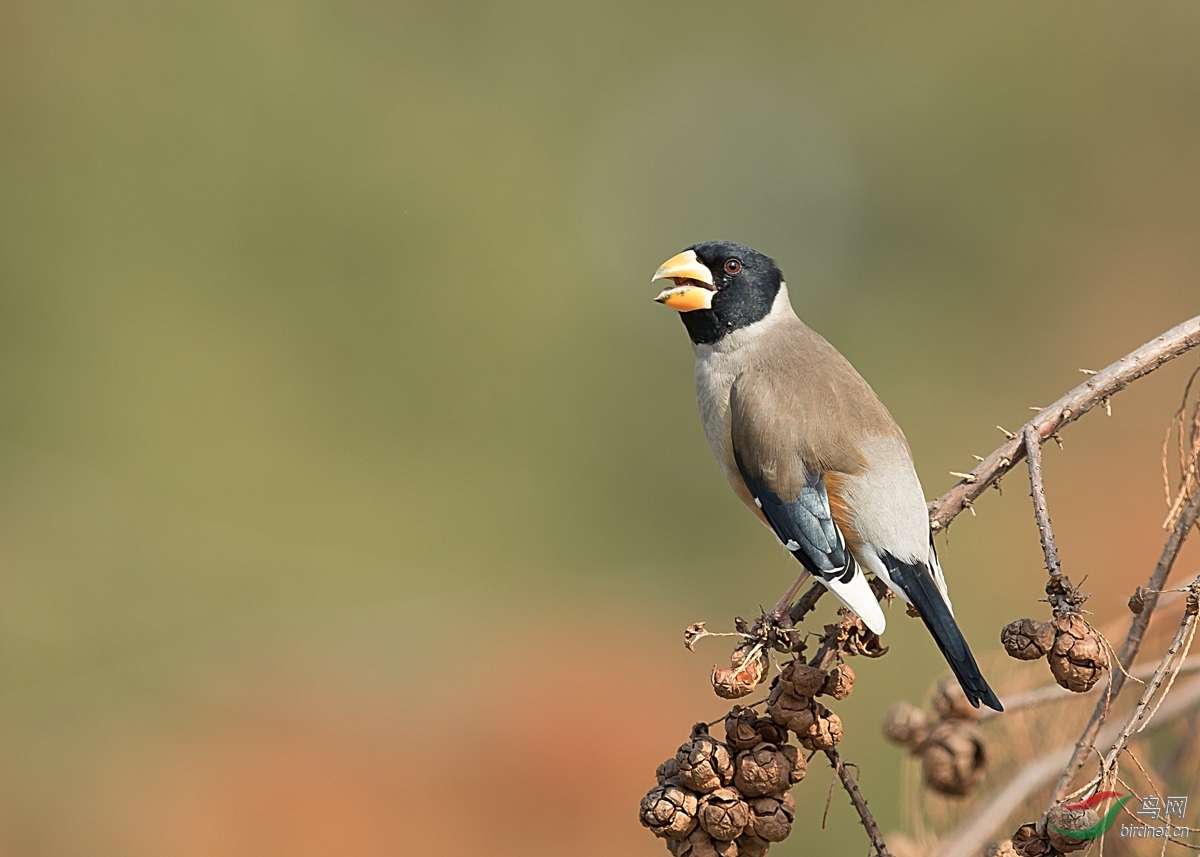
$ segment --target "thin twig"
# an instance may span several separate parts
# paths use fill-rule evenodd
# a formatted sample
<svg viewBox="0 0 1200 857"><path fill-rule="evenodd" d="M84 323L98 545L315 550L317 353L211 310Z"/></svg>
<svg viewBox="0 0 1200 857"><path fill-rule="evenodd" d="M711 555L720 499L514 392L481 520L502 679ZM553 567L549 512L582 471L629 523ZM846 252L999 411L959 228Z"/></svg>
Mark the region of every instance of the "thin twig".
<svg viewBox="0 0 1200 857"><path fill-rule="evenodd" d="M1193 423L1190 439L1190 458L1185 449L1185 422L1188 400L1192 386L1200 372L1200 366L1191 375L1185 387L1180 406L1168 425L1164 439L1162 463L1164 486L1169 512L1163 524L1164 530L1173 526L1183 504L1187 502L1196 487L1198 456L1200 452L1200 435L1197 431L1197 425L1200 425L1200 400L1198 400L1193 416ZM1171 497L1167 451L1172 433L1177 430L1178 434L1177 441L1178 464L1180 471L1179 494L1173 501Z"/></svg>
<svg viewBox="0 0 1200 857"><path fill-rule="evenodd" d="M1157 564L1149 579L1142 612L1134 616L1117 660L1127 670L1137 654L1162 590L1183 544L1200 514L1200 492L1197 492L1184 510L1167 541ZM1114 671L1106 698L1100 700L1080 737L1046 808L1047 813L1068 792L1071 782L1083 766L1096 739L1110 702L1119 694L1125 682L1124 671Z"/></svg>
<svg viewBox="0 0 1200 857"><path fill-rule="evenodd" d="M836 748L829 748L824 751L849 797L870 840L873 849L878 857L892 857L877 824L857 783L851 775Z"/></svg>
<svg viewBox="0 0 1200 857"><path fill-rule="evenodd" d="M999 791L981 798L978 803L982 810L966 819L947 837L941 841L936 852L937 857L955 857L979 853L1013 812L1017 810L1034 791L1053 777L1072 756L1074 748L1068 744L1029 762ZM1164 703L1152 728L1156 728L1191 710L1200 704L1200 677L1176 688L1170 698ZM1109 724L1096 736L1099 743L1110 742L1116 738L1120 728L1115 724Z"/></svg>
<svg viewBox="0 0 1200 857"><path fill-rule="evenodd" d="M1072 422L1133 382L1200 344L1200 315L1169 330L1092 376L1039 413L1027 423L1042 442L1055 436L1060 429ZM963 480L929 505L931 526L935 530L942 530L972 502L978 498L999 478L1009 471L1025 454L1023 432L1011 433L1006 431L1008 441L989 455L972 471L973 481Z"/></svg>
<svg viewBox="0 0 1200 857"><path fill-rule="evenodd" d="M1047 569L1051 576L1058 576L1062 573L1049 515L1042 469L1041 440L1036 429L1031 424L1027 424L1022 431L1024 449L1027 457L1034 512Z"/></svg>
<svg viewBox="0 0 1200 857"><path fill-rule="evenodd" d="M1186 655L1194 636L1200 609L1200 577L1191 584L1183 618L1176 633L1138 702L1118 734L1102 763L1095 782L1105 783L1114 770L1121 753L1131 736L1144 730L1159 708L1178 672L1178 668L1171 670L1178 660ZM1164 681L1168 684L1153 711L1148 711L1151 703Z"/></svg>
<svg viewBox="0 0 1200 857"><path fill-rule="evenodd" d="M1008 697L1000 698L1005 711L999 712L983 708L976 716L977 721L986 721L1002 714L1008 714L1045 704L1080 700L1081 696L1094 694L1106 689L1108 685L1107 681L1097 684L1084 694L1077 694L1056 684L1052 684ZM1200 670L1200 656L1192 656L1180 664L1179 675L1187 675ZM1130 670L1130 674L1136 681L1145 681L1153 675L1155 666L1148 664Z"/></svg>

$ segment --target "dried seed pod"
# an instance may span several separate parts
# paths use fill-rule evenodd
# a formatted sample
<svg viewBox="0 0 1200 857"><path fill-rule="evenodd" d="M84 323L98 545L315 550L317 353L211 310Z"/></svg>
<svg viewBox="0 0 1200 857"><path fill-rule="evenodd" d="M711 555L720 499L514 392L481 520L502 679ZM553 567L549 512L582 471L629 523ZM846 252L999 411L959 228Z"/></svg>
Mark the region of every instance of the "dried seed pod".
<svg viewBox="0 0 1200 857"><path fill-rule="evenodd" d="M795 748L788 745L781 747L766 743L760 743L756 747L740 752L735 761L734 785L747 797L758 797L782 792L800 780L792 778L800 756ZM802 779L804 769L799 772Z"/></svg>
<svg viewBox="0 0 1200 857"><path fill-rule="evenodd" d="M959 720L936 723L925 742L916 750L922 757L922 766L926 784L931 789L945 795L964 796L971 792L983 778L987 762L986 747L982 734L975 725Z"/></svg>
<svg viewBox="0 0 1200 857"><path fill-rule="evenodd" d="M1090 845L1090 840L1076 839L1061 831L1081 831L1099 823L1100 817L1095 809L1071 810L1061 806L1055 806L1046 815L1046 835L1051 845L1060 852L1065 853L1082 849Z"/></svg>
<svg viewBox="0 0 1200 857"><path fill-rule="evenodd" d="M985 848L984 853L984 857L1020 857L1014 847L1012 840L1004 840L992 843Z"/></svg>
<svg viewBox="0 0 1200 857"><path fill-rule="evenodd" d="M698 792L705 793L729 784L733 775L733 764L728 748L708 735L705 724L697 724L693 729L692 739L680 747L675 757L679 778L683 785Z"/></svg>
<svg viewBox="0 0 1200 857"><path fill-rule="evenodd" d="M791 765L791 771L787 787L789 788L794 785L799 783L805 778L807 770L807 763L804 757L800 752L798 748L790 744L779 744L779 749Z"/></svg>
<svg viewBox="0 0 1200 857"><path fill-rule="evenodd" d="M711 678L715 693L722 698L729 699L741 698L753 692L756 686L762 682L767 674L768 660L766 651L747 641L736 648L731 656L731 668L727 669L713 667ZM748 657L755 648L759 648L752 657Z"/></svg>
<svg viewBox="0 0 1200 857"><path fill-rule="evenodd" d="M890 709L885 717L882 729L884 736L894 743L914 749L924 741L928 734L929 729L925 712L906 702L898 702Z"/></svg>
<svg viewBox="0 0 1200 857"><path fill-rule="evenodd" d="M765 840L751 834L744 834L735 841L738 847L738 857L764 857L768 854L771 843Z"/></svg>
<svg viewBox="0 0 1200 857"><path fill-rule="evenodd" d="M1046 838L1038 836L1035 824L1024 824L1014 834L1011 841L1014 850L1019 857L1055 857L1058 853Z"/></svg>
<svg viewBox="0 0 1200 857"><path fill-rule="evenodd" d="M979 710L970 703L956 678L949 676L942 679L939 683L933 697L933 708L940 718L944 720L958 719L967 720L978 718Z"/></svg>
<svg viewBox="0 0 1200 857"><path fill-rule="evenodd" d="M796 697L786 691L780 683L773 689L768 699L768 713L774 722L791 730L799 735L807 731L814 718L811 708L811 700L806 697Z"/></svg>
<svg viewBox="0 0 1200 857"><path fill-rule="evenodd" d="M781 672L779 680L785 691L796 697L806 697L810 698L822 691L826 678L826 672L815 667L810 666L801 660L793 660L787 664Z"/></svg>
<svg viewBox="0 0 1200 857"><path fill-rule="evenodd" d="M1074 692L1080 693L1090 690L1106 671L1108 660L1098 634L1077 614L1064 614L1055 619L1056 638L1048 659L1052 673L1058 684Z"/></svg>
<svg viewBox="0 0 1200 857"><path fill-rule="evenodd" d="M839 664L828 673L820 693L838 700L845 699L852 691L855 678L855 673L848 664Z"/></svg>
<svg viewBox="0 0 1200 857"><path fill-rule="evenodd" d="M1021 660L1035 660L1046 656L1054 644L1055 630L1051 623L1041 622L1031 618L1022 618L1005 625L1001 632L1000 639L1006 651L1011 657Z"/></svg>
<svg viewBox="0 0 1200 857"><path fill-rule="evenodd" d="M798 739L805 748L811 750L822 750L831 749L839 743L843 736L843 728L839 716L821 705L814 702L813 709L814 720L804 733L798 733Z"/></svg>
<svg viewBox="0 0 1200 857"><path fill-rule="evenodd" d="M756 712L740 705L734 705L726 717L724 723L726 742L732 749L739 750L749 749L762 742L757 725L760 718Z"/></svg>
<svg viewBox="0 0 1200 857"><path fill-rule="evenodd" d="M1131 612L1135 614L1141 614L1145 607L1145 598L1149 591L1146 587L1138 586L1131 595L1128 601L1128 607Z"/></svg>
<svg viewBox="0 0 1200 857"><path fill-rule="evenodd" d="M717 840L730 841L742 834L749 822L749 807L735 788L720 788L700 799L697 816L700 827Z"/></svg>
<svg viewBox="0 0 1200 857"><path fill-rule="evenodd" d="M659 785L664 785L669 781L674 780L678 780L678 767L675 757L671 757L659 765L656 771L656 778Z"/></svg>
<svg viewBox="0 0 1200 857"><path fill-rule="evenodd" d="M760 742L775 744L778 746L782 746L786 744L789 738L788 731L786 727L776 723L769 717L760 717L756 722L756 726L760 738Z"/></svg>
<svg viewBox="0 0 1200 857"><path fill-rule="evenodd" d="M639 818L642 825L650 829L656 836L678 840L687 836L695 827L697 822L698 796L675 783L653 787L642 800L640 805Z"/></svg>
<svg viewBox="0 0 1200 857"><path fill-rule="evenodd" d="M781 842L790 834L795 815L795 801L789 791L782 794L755 798L749 801L750 815L749 829L756 837L769 842Z"/></svg>
<svg viewBox="0 0 1200 857"><path fill-rule="evenodd" d="M685 840L679 841L668 840L666 844L669 852L676 857L739 857L739 850L736 841L726 841L715 839L702 829L697 827Z"/></svg>

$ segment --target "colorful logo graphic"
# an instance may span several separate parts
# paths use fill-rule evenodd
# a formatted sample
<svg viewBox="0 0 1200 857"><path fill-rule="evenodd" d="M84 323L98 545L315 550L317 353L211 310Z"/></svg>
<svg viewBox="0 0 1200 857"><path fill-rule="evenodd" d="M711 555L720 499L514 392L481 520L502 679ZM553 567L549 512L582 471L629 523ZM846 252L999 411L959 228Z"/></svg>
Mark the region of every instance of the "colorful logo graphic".
<svg viewBox="0 0 1200 857"><path fill-rule="evenodd" d="M1100 792L1081 802L1063 806L1069 810L1084 810L1093 808L1104 801L1114 797L1119 798L1097 823L1081 830L1067 830L1050 825L1052 829L1065 836L1078 840L1088 840L1095 839L1103 835L1112 825L1123 806L1131 799L1133 795L1120 796L1119 792L1111 791Z"/></svg>

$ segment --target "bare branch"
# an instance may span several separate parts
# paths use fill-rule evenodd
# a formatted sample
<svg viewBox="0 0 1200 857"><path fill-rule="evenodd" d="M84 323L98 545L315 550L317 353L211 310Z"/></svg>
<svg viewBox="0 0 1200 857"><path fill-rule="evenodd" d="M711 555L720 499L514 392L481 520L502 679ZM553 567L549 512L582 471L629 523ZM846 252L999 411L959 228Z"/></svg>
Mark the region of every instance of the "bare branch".
<svg viewBox="0 0 1200 857"><path fill-rule="evenodd" d="M1039 413L1025 425L1033 429L1041 442L1055 436L1058 431L1133 382L1158 368L1163 364L1200 344L1200 315L1164 333L1092 376ZM934 530L944 529L956 516L967 508L1025 455L1024 426L1020 433L1005 432L1009 440L989 455L972 471L973 481L963 480L929 505L931 525Z"/></svg>
<svg viewBox="0 0 1200 857"><path fill-rule="evenodd" d="M892 857L883 838L878 826L856 782L847 769L836 748L829 748L824 751L849 797L871 842L872 848L879 857Z"/></svg>
<svg viewBox="0 0 1200 857"><path fill-rule="evenodd" d="M1033 506L1041 543L1044 553L1047 570L1053 576L1061 575L1061 570L1057 550L1049 516L1042 469L1041 440L1032 424L1027 424L1022 431L1024 449L1027 457Z"/></svg>
<svg viewBox="0 0 1200 857"><path fill-rule="evenodd" d="M817 603L827 589L821 582L814 582L789 611L789 617L794 624L798 623L814 609Z"/></svg>

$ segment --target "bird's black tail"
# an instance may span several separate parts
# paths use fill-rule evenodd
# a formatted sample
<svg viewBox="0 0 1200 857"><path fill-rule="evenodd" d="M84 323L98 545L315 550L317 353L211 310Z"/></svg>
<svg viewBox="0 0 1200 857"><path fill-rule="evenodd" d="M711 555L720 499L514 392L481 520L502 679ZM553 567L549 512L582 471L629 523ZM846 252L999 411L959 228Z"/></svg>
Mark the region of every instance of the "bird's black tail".
<svg viewBox="0 0 1200 857"><path fill-rule="evenodd" d="M902 562L887 554L882 557L893 583L900 588L919 613L972 705L978 707L980 702L997 711L1003 711L1001 703L987 683L979 669L967 643L934 581L931 572L924 564Z"/></svg>

